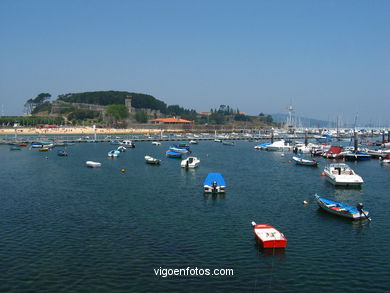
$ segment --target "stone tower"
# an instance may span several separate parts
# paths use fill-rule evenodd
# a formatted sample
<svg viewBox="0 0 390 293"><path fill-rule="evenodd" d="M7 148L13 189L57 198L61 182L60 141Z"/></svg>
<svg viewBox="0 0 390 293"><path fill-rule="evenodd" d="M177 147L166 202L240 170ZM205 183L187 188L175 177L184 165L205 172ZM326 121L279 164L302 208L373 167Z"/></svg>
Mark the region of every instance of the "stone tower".
<svg viewBox="0 0 390 293"><path fill-rule="evenodd" d="M132 113L132 95L131 97L130 95L126 97L125 102L125 106L127 107L130 114Z"/></svg>

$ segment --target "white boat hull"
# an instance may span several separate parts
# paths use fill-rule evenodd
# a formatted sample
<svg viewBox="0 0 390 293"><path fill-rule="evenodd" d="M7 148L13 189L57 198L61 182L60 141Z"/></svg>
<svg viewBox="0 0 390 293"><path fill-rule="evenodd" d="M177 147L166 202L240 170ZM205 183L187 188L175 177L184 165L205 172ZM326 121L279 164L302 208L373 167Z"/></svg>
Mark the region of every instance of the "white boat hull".
<svg viewBox="0 0 390 293"><path fill-rule="evenodd" d="M97 168L101 167L101 163L92 161L86 161L86 165L91 168Z"/></svg>

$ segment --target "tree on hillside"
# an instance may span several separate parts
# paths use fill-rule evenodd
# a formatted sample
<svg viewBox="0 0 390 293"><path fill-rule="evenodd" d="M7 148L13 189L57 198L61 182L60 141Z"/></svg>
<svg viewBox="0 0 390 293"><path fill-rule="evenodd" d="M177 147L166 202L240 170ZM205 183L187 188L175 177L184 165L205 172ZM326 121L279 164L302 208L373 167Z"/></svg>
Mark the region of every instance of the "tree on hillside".
<svg viewBox="0 0 390 293"><path fill-rule="evenodd" d="M148 121L147 113L144 111L137 111L136 114L136 121L142 123L147 123Z"/></svg>
<svg viewBox="0 0 390 293"><path fill-rule="evenodd" d="M52 94L46 93L41 93L32 101L34 102L36 106L38 106L42 104L48 100L50 99L51 95Z"/></svg>
<svg viewBox="0 0 390 293"><path fill-rule="evenodd" d="M107 110L106 114L112 118L117 121L120 120L122 120L128 118L129 116L128 108L124 105L120 104L113 104L107 106Z"/></svg>
<svg viewBox="0 0 390 293"><path fill-rule="evenodd" d="M52 94L46 93L40 93L36 98L27 100L27 101L24 105L24 112L27 114L31 114L35 107L37 107L41 105L50 99L51 95Z"/></svg>

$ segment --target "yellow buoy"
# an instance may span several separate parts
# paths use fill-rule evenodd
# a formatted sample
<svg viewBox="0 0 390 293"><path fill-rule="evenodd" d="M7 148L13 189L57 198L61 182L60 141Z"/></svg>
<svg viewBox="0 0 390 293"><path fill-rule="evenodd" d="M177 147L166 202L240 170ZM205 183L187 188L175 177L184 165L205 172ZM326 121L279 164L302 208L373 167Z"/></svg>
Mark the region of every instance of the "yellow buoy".
<svg viewBox="0 0 390 293"><path fill-rule="evenodd" d="M310 202L304 201L303 200L303 204L305 204L305 205L309 203Z"/></svg>
<svg viewBox="0 0 390 293"><path fill-rule="evenodd" d="M125 173L126 171L123 167L121 170L122 173Z"/></svg>

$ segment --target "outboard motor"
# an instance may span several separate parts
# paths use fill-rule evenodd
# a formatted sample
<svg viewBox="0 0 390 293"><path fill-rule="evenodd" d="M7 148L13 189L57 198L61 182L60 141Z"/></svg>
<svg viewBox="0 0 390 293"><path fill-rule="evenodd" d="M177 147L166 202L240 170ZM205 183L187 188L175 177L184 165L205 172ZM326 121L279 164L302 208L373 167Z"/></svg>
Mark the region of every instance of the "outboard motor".
<svg viewBox="0 0 390 293"><path fill-rule="evenodd" d="M361 215L363 212L363 207L364 207L362 203L358 203L356 206L356 207L358 210Z"/></svg>
<svg viewBox="0 0 390 293"><path fill-rule="evenodd" d="M218 182L214 181L212 183L212 192L215 193L217 192L217 183Z"/></svg>

